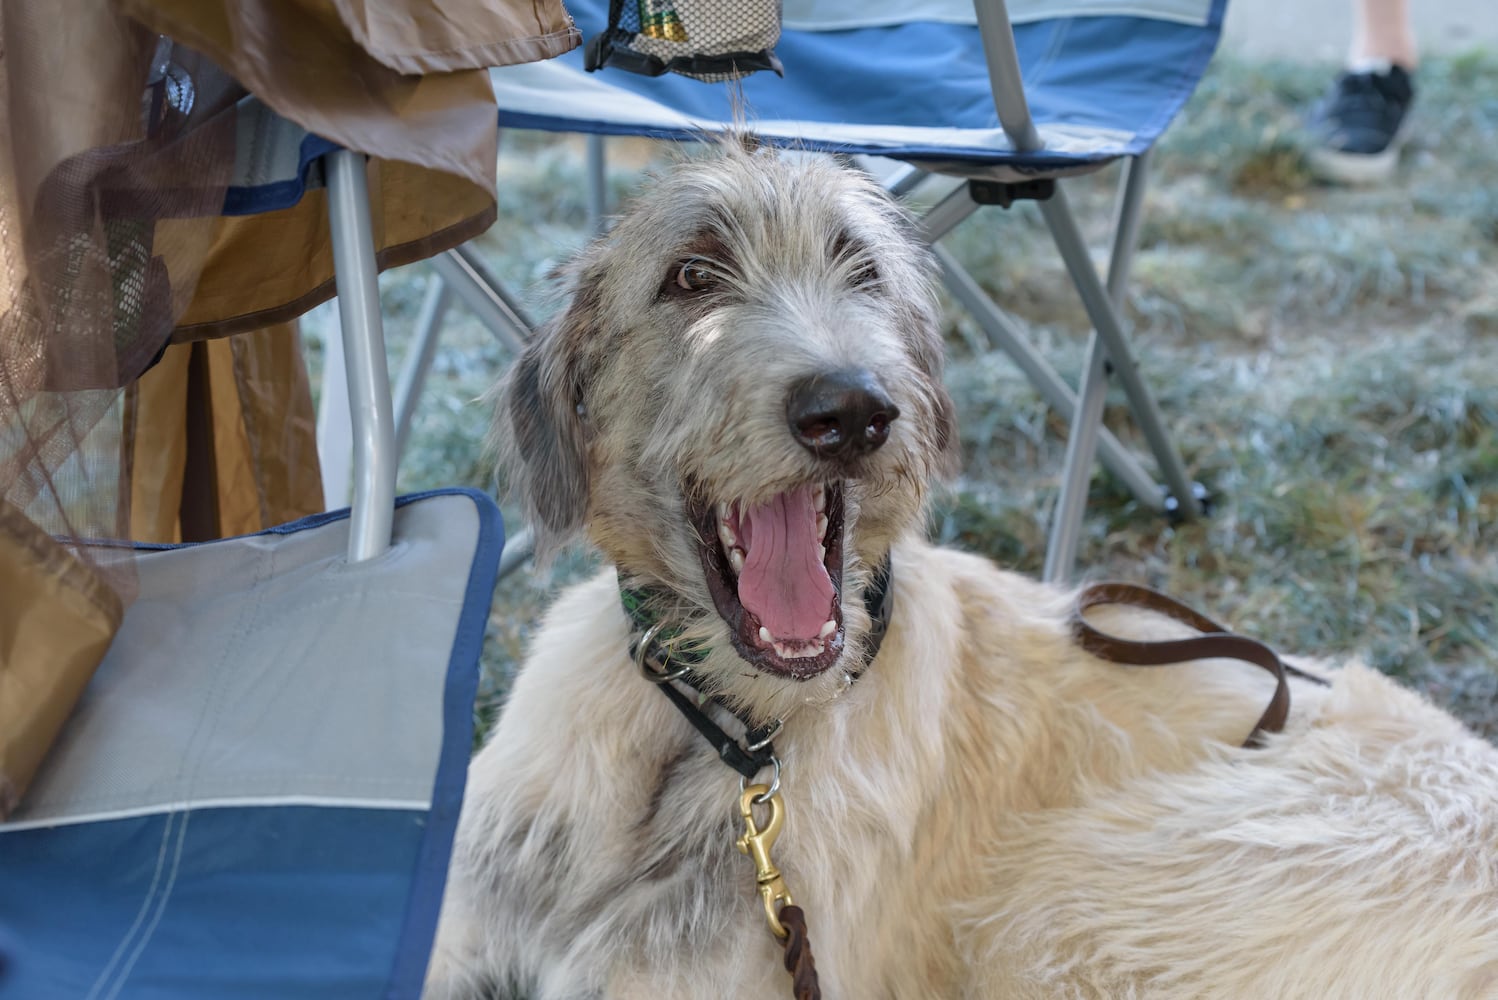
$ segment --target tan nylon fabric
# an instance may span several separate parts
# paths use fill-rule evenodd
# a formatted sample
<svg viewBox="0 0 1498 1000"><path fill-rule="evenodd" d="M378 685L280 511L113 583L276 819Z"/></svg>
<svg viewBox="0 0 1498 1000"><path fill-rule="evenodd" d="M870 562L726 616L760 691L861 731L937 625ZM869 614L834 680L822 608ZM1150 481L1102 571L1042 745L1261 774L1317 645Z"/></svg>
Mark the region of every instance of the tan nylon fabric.
<svg viewBox="0 0 1498 1000"><path fill-rule="evenodd" d="M484 67L551 57L575 47L581 39L560 2L360 2L353 0L120 0L120 7L143 24L201 50L279 114L315 134L371 155L370 177L378 264L383 269L422 259L477 235L493 223L497 111ZM290 319L333 295L331 249L324 196L317 190L292 209L265 215L219 219L190 309L178 320L174 342L247 331Z"/></svg>
<svg viewBox="0 0 1498 1000"><path fill-rule="evenodd" d="M569 50L579 43L578 31L560 1L495 3L472 0L436 0L397 2L386 0L333 0L338 16L364 51L399 73L422 74L491 67L543 60Z"/></svg>
<svg viewBox="0 0 1498 1000"><path fill-rule="evenodd" d="M0 500L0 592L7 596L0 604L0 820L15 807L119 627L122 616L120 599L91 569L74 558L11 505Z"/></svg>
<svg viewBox="0 0 1498 1000"><path fill-rule="evenodd" d="M465 179L493 195L498 113L482 67L558 55L576 46L581 39L558 0L445 0L384 0L367 4L354 0L118 0L122 10L141 23L201 51L283 117L338 144L385 159L424 166ZM483 51L498 56L497 36L507 25L524 32L505 56L526 56L488 63L477 57ZM377 49L362 47L360 36L370 37ZM476 50L466 49L465 35L477 42Z"/></svg>
<svg viewBox="0 0 1498 1000"><path fill-rule="evenodd" d="M130 538L137 541L171 543L186 541L183 532L183 504L206 495L210 506L188 522L212 520L215 538L251 533L323 510L323 497L315 434L315 413L295 322L200 345L173 345L131 390L126 436L131 468ZM211 466L194 465L194 473L208 489L183 493L189 467L188 424L211 427ZM196 370L189 362L194 349L206 352L206 367ZM207 376L200 393L189 393L189 382L201 372Z"/></svg>
<svg viewBox="0 0 1498 1000"><path fill-rule="evenodd" d="M176 343L254 330L291 320L335 294L332 250L324 189L310 190L294 208L258 215L214 219L213 237L203 256L194 297L170 337ZM491 191L425 167L393 161L371 160L368 169L376 259L381 270L417 261L464 242L485 231L495 220L495 204ZM489 135L497 134L491 114Z"/></svg>

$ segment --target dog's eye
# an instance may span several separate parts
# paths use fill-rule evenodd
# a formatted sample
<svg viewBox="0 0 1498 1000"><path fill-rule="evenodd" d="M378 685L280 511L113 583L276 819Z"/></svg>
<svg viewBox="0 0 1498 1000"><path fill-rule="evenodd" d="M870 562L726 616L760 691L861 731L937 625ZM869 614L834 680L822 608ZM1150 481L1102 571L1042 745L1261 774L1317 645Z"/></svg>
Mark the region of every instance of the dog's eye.
<svg viewBox="0 0 1498 1000"><path fill-rule="evenodd" d="M681 262L673 280L674 286L673 291L692 293L708 290L716 282L716 274L703 258L690 258Z"/></svg>

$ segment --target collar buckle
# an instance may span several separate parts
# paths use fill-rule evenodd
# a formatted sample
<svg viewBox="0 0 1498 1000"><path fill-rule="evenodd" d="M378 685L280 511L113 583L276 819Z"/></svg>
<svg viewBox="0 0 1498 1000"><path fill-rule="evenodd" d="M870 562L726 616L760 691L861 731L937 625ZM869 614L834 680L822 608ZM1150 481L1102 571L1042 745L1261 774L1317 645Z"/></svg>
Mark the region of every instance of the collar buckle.
<svg viewBox="0 0 1498 1000"><path fill-rule="evenodd" d="M686 677L691 672L691 664L687 662L673 670L668 670L667 665L671 660L669 639L665 651L660 650L656 639L665 626L665 622L657 622L647 628L645 632L634 642L632 651L635 664L645 678L656 684L663 684ZM659 654L664 651L664 658Z"/></svg>

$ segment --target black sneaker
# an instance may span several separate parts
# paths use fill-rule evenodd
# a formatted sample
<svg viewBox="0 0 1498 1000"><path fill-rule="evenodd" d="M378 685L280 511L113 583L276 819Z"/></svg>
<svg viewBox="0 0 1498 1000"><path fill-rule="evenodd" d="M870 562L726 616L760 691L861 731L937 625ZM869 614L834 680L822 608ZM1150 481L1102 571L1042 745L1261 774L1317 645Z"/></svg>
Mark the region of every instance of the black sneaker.
<svg viewBox="0 0 1498 1000"><path fill-rule="evenodd" d="M1372 184L1387 180L1394 171L1407 132L1414 93L1412 75L1396 64L1381 72L1347 72L1340 75L1313 116L1310 127L1316 143L1308 153L1312 173L1326 181L1350 184Z"/></svg>

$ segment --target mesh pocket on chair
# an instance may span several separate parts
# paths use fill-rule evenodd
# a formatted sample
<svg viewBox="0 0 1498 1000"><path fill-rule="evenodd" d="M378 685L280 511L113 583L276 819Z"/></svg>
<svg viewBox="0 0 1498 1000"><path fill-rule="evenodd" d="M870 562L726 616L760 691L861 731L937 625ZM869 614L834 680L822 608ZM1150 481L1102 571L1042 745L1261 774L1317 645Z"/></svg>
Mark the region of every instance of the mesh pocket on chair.
<svg viewBox="0 0 1498 1000"><path fill-rule="evenodd" d="M608 66L653 77L672 72L709 82L737 79L764 68L783 76L782 66L772 49L780 34L781 8L780 0L610 0L609 27L588 44L584 66L589 72Z"/></svg>

